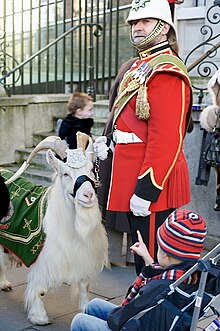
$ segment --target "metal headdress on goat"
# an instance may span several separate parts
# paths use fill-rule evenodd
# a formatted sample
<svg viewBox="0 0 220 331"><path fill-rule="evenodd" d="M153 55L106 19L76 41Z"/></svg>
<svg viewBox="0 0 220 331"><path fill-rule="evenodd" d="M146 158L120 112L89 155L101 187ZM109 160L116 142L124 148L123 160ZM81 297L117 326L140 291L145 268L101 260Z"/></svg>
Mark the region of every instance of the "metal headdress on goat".
<svg viewBox="0 0 220 331"><path fill-rule="evenodd" d="M92 146L91 148L90 147L90 143L91 145L92 144L91 137L90 137L86 134L81 132L77 132L76 134L77 138L77 149L69 149L65 152L67 152L67 164L71 167L75 168L79 168L83 166L87 163L88 159L87 158L88 155L87 155L90 151L88 150L89 148L92 150Z"/></svg>

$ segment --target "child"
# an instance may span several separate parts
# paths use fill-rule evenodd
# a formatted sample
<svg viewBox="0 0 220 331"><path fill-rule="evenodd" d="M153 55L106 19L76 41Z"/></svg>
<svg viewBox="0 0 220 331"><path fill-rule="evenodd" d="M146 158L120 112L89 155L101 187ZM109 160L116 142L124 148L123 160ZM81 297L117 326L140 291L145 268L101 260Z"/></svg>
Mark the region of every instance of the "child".
<svg viewBox="0 0 220 331"><path fill-rule="evenodd" d="M70 97L68 103L67 108L68 106L69 113L63 121L60 127L58 135L62 140L66 140L67 144L68 144L70 149L74 149L77 148L76 132L80 131L89 135L91 135L91 129L94 123L93 118L93 98L88 95L84 93L80 92L74 92Z"/></svg>
<svg viewBox="0 0 220 331"><path fill-rule="evenodd" d="M200 254L204 247L204 241L206 234L206 225L204 219L198 214L189 210L176 210L168 216L168 217L158 230L157 234L158 246L158 250L157 257L159 265L155 264L146 247L139 232L138 233L138 242L131 246L131 250L135 253L139 254L144 260L146 265L142 270L142 272L136 280L120 307L101 299L93 299L88 305L84 313L77 314L73 319L71 326L71 331L119 331L127 320L143 309L142 308L144 304L145 308L151 307L157 297L168 288L169 284L173 282L180 277L200 258ZM169 314L163 317L160 310L152 309L152 315L145 320L144 326L136 329L133 325L131 330L166 330L164 326L169 318ZM195 291L198 286L198 276L196 275L185 281L185 285L189 293ZM175 304L181 308L184 303L175 297ZM156 323L160 323L159 328L152 328Z"/></svg>

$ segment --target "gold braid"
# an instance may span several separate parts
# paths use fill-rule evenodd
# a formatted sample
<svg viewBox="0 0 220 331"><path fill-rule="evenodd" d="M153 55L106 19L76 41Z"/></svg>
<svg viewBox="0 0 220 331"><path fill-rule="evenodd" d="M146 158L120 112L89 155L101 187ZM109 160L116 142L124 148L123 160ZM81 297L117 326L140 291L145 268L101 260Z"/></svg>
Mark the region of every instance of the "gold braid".
<svg viewBox="0 0 220 331"><path fill-rule="evenodd" d="M162 31L164 26L164 22L160 20L159 20L154 28L150 34L145 38L141 41L137 43L134 42L131 35L131 41L135 48L138 48L136 49L140 50L146 47L147 44L151 41L155 39L155 37L159 35Z"/></svg>
<svg viewBox="0 0 220 331"><path fill-rule="evenodd" d="M136 100L136 115L137 115L139 119L144 120L148 120L148 119L150 115L150 106L148 101L147 86L144 84L142 84L139 89L138 92Z"/></svg>

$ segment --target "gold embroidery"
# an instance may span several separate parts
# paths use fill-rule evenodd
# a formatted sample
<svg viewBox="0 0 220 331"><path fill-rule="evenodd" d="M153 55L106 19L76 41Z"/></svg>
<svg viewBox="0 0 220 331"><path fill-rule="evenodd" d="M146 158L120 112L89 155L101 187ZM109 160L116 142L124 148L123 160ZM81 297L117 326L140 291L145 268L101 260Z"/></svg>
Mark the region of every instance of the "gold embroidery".
<svg viewBox="0 0 220 331"><path fill-rule="evenodd" d="M140 179L144 178L149 172L151 180L154 186L159 189L162 190L163 188L164 187L157 184L155 179L154 176L154 171L152 167L151 167L147 169L142 175L138 176L138 179Z"/></svg>
<svg viewBox="0 0 220 331"><path fill-rule="evenodd" d="M128 84L128 85L126 89L128 92L131 92L139 88L140 84L136 79L131 80Z"/></svg>
<svg viewBox="0 0 220 331"><path fill-rule="evenodd" d="M38 242L33 246L31 250L30 250L33 255L35 254L38 249L40 249L43 241L42 238L42 236L41 236Z"/></svg>
<svg viewBox="0 0 220 331"><path fill-rule="evenodd" d="M13 200L17 195L19 198L20 194L19 194L21 190L19 187L16 191L12 191L11 194L11 200Z"/></svg>
<svg viewBox="0 0 220 331"><path fill-rule="evenodd" d="M27 219L24 219L24 223L25 223L23 227L23 229L28 228L29 232L31 232L31 228L30 225L32 222L32 220L28 221Z"/></svg>
<svg viewBox="0 0 220 331"><path fill-rule="evenodd" d="M136 115L137 115L139 119L144 120L148 120L148 119L150 115L150 106L148 101L147 88L148 87L143 84L139 88L136 101Z"/></svg>

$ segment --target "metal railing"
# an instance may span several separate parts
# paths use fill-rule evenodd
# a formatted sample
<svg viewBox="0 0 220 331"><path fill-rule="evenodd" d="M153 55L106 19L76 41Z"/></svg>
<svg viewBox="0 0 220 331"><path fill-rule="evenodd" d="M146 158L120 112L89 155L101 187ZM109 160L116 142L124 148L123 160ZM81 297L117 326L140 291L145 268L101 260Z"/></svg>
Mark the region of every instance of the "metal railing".
<svg viewBox="0 0 220 331"><path fill-rule="evenodd" d="M197 73L200 77L205 78L213 75L218 68L214 60L217 55L220 45L220 41L217 41L220 36L219 30L215 35L213 28L214 25L219 25L220 21L220 0L216 0L218 1L214 1L212 6L210 6L206 14L206 21L209 23L204 25L199 29L202 35L206 36L205 40L199 44L190 51L185 59L186 66L191 56L199 49L204 49L205 46L208 50L202 54L198 59L191 64L192 65L187 66L188 72L192 71L193 69L197 69ZM195 84L192 84L193 88L199 91L198 96L198 103L201 104L203 100L204 96L204 91L207 90L207 86L199 86Z"/></svg>
<svg viewBox="0 0 220 331"><path fill-rule="evenodd" d="M0 80L8 94L45 93L59 93L70 92L76 89L87 92L95 97L96 93L103 94L108 94L112 83L112 79L116 76L119 65L129 58L135 55L135 51L128 41L128 26L124 22L128 11L129 5L119 6L119 1L94 0L90 2L79 0L78 14L74 1L70 0L64 1L60 0L53 1L49 0L41 1L41 5L37 6L38 1L29 0L30 4L26 9L22 0L23 7L19 11L13 10L7 14L5 4L3 25L6 31L6 21L10 19L13 23L11 33L0 35L0 68L3 77ZM186 65L195 51L205 46L209 49L197 60L188 66L189 71L196 68L200 76L205 77L211 75L212 71L209 66L216 66L213 61L207 61L217 53L219 42L213 43L219 36L219 34L214 35L211 26L203 25L200 32L207 37L205 41L193 49L187 56L185 60ZM214 0L214 4L209 9L207 13L207 21L213 24L219 24L219 13L212 11L219 6L220 0ZM15 21L16 15L22 15L21 26L22 33L15 34ZM199 103L202 103L203 92L207 87L192 86L199 91ZM29 28L25 31L24 12L30 13ZM32 17L38 13L38 25L34 30ZM54 11L54 18L51 23L50 17L51 7ZM44 23L40 22L43 14L40 9L44 8ZM61 3L62 15L58 13L58 7ZM47 43L45 47L40 47L43 41ZM31 39L25 48L27 37ZM11 52L7 51L11 40ZM94 26L98 27L99 32L93 30ZM79 10L83 5L87 11ZM93 36L99 37L93 42ZM11 67L6 59L11 60ZM0 13L0 24L3 19ZM16 42L20 35L20 43ZM39 49L33 54L34 48ZM10 82L8 76L13 76ZM103 32L100 37L101 29ZM89 34L87 30L89 26Z"/></svg>
<svg viewBox="0 0 220 331"><path fill-rule="evenodd" d="M202 0L195 0L195 6L197 7L203 5L201 6L206 6L206 0L200 1Z"/></svg>
<svg viewBox="0 0 220 331"><path fill-rule="evenodd" d="M73 27L54 40L54 41L50 43L35 53L26 60L19 64L11 70L7 72L6 71L5 66L5 62L3 62L4 69L3 73L3 77L0 77L0 83L4 81L3 85L5 85L7 91L10 91L8 86L7 83L7 78L12 75L14 75L19 70L19 74L16 80L12 79L14 84L20 78L21 74L21 69L27 64L54 45L56 45L59 41L64 39L64 38L75 30L80 28L84 26L89 28L89 50L90 54L89 69L89 80L88 91L87 89L88 94L92 96L95 101L94 77L94 60L93 53L94 49L93 42L93 36L98 37L100 36L103 29L101 25L96 23L81 23L80 25ZM9 54L5 53L6 56L10 56ZM94 26L96 28L94 32L93 30ZM18 61L14 60L13 61L17 63L17 62Z"/></svg>
<svg viewBox="0 0 220 331"><path fill-rule="evenodd" d="M206 78L211 76L219 69L214 60L218 53L220 46L220 41L217 41L220 36L219 29L216 29L217 33L214 33L213 27L219 25L220 19L220 0L215 0L212 6L210 6L206 14L206 18L207 24L202 26L200 29L202 35L206 36L205 40L201 43L192 49L184 61L187 66L187 63L193 53L200 48L207 47L207 51L194 62L187 68L190 73L193 69L197 69L197 72L200 77ZM202 185L207 186L209 181L210 176L211 166L207 165L204 160L204 155L207 144L209 137L209 133L203 129L199 161L197 175L195 181L195 185ZM193 88L198 91L198 104L195 109L200 111L203 109L202 105L204 97L204 93L207 89L207 80L202 86L197 84L192 84Z"/></svg>
<svg viewBox="0 0 220 331"><path fill-rule="evenodd" d="M112 84L112 80L116 75L120 64L134 55L134 50L129 41L129 36L127 32L128 26L125 22L129 8L130 0L120 0L120 7L119 0L80 0L76 1L72 0L41 0L11 1L11 12L6 0L2 0L3 6L0 12L0 27L6 32L0 48L0 57L3 65L2 73L9 72L14 66L15 62L9 59L8 54L19 63L26 63L21 69L19 83L13 74L10 79L4 80L4 85L11 94L46 93L59 93L70 92L76 89L83 91L92 90L88 86L92 70L94 77L94 89L96 93L107 94ZM103 32L101 36L95 39L92 46L93 55L91 51L91 37L86 28L93 23L102 26ZM62 38L51 47L46 48L43 52L40 51L63 34L77 26L81 27L76 31ZM39 56L32 56L39 52ZM90 61L94 61L94 65L91 65ZM31 62L26 62L31 57Z"/></svg>

